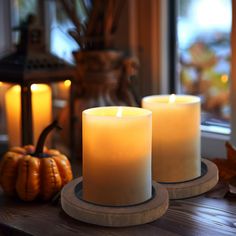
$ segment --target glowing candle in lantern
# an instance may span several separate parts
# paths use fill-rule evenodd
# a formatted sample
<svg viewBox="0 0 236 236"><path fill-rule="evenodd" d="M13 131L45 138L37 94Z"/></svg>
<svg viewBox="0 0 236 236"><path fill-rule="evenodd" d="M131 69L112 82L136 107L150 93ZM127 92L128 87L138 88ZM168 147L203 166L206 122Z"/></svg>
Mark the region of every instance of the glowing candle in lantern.
<svg viewBox="0 0 236 236"><path fill-rule="evenodd" d="M44 84L31 84L32 102L32 118L33 126L34 140L34 144L35 144L42 130L51 122L52 112L52 107L51 90L49 86ZM6 104L7 126L10 146L17 146L21 144L21 99L20 95L21 93L21 89L19 85L15 85L9 89L6 93Z"/></svg>
<svg viewBox="0 0 236 236"><path fill-rule="evenodd" d="M57 87L57 91L56 94L57 98L59 98L67 100L69 96L70 87L71 85L71 81L69 80L65 80L65 81L58 83Z"/></svg>
<svg viewBox="0 0 236 236"><path fill-rule="evenodd" d="M143 98L142 103L143 107L152 111L153 113L153 130L152 153L152 174L154 180L162 182L179 182L193 179L200 176L200 101L199 97L183 95L162 95L158 96L150 96Z"/></svg>
<svg viewBox="0 0 236 236"><path fill-rule="evenodd" d="M66 80L63 82L65 87L68 88L71 86L71 81L70 80Z"/></svg>
<svg viewBox="0 0 236 236"><path fill-rule="evenodd" d="M83 111L83 198L88 201L99 204L106 205L127 205L140 203L148 200L151 196L151 116L151 112L145 109L130 107L101 107L99 108L94 108Z"/></svg>

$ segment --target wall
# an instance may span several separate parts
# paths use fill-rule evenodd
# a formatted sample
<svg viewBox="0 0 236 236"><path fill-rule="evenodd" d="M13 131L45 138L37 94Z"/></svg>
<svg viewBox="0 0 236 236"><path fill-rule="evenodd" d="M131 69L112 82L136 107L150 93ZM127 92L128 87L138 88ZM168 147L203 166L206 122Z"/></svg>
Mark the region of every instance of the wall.
<svg viewBox="0 0 236 236"><path fill-rule="evenodd" d="M167 8L167 0L156 1L158 0L130 0L127 1L123 10L119 25L119 28L116 37L116 46L122 50L131 52L139 58L140 64L138 77L136 83L137 89L141 97L150 94L167 93L168 84L167 83L168 78L167 61L167 57L168 53L167 48L167 16L166 12Z"/></svg>

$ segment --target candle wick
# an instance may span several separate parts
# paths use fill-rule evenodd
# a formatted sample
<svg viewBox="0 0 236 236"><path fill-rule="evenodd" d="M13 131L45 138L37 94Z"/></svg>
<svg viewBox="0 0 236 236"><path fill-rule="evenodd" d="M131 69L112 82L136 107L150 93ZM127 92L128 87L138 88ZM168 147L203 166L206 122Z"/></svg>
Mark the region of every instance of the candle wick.
<svg viewBox="0 0 236 236"><path fill-rule="evenodd" d="M174 103L176 100L176 95L175 94L171 94L169 98L169 103Z"/></svg>
<svg viewBox="0 0 236 236"><path fill-rule="evenodd" d="M116 115L118 117L122 117L122 107L119 107L117 112Z"/></svg>

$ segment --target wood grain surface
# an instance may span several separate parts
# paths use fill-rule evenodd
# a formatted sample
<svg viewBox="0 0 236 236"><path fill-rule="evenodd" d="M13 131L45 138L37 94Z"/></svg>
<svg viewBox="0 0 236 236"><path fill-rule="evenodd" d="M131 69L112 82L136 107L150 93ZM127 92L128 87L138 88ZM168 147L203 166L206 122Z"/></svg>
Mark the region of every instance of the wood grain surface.
<svg viewBox="0 0 236 236"><path fill-rule="evenodd" d="M97 225L104 226L121 227L139 225L151 222L163 216L168 208L169 199L167 190L153 180L152 187L153 189L152 194L153 194L152 198L147 201L143 203L130 206L104 206L91 203L83 200L82 192L83 190L82 186L83 178L81 177L75 179L67 184L62 190L61 195L61 204L62 208L67 214L73 218L84 222L91 223Z"/></svg>
<svg viewBox="0 0 236 236"><path fill-rule="evenodd" d="M96 226L78 221L73 219L64 213L60 206L54 206L49 203L25 203L16 199L10 199L5 197L0 189L0 235L28 235L55 235L62 236L77 235L85 236L95 235L102 236L106 235L115 236L122 235L126 236L135 235L139 236L148 235L184 235L188 236L195 235L202 236L214 235L212 236L236 235L236 199L213 199L202 196L194 198L182 200L171 200L169 209L163 217L151 223L132 227L116 228Z"/></svg>
<svg viewBox="0 0 236 236"><path fill-rule="evenodd" d="M169 203L169 208L164 216L154 222L138 226L118 228L96 226L75 220L68 216L62 209L60 205L54 205L50 203L44 203L40 202L28 203L23 202L17 199L10 199L5 196L0 187L0 235L9 236L7 235L16 236L28 235L43 236L68 236L72 235L87 236L121 236L174 236L178 235L185 236L217 236L236 235L236 197L224 199L226 198L215 199L206 197L208 194L203 195L193 198L182 200L171 200ZM77 163L72 164L74 175L77 176L81 171L81 165Z"/></svg>

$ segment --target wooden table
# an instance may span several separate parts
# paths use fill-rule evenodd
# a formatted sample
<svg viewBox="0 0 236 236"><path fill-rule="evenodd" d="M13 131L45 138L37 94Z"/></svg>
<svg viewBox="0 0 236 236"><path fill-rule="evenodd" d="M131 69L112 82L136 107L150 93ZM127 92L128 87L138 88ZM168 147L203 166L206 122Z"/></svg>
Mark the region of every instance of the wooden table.
<svg viewBox="0 0 236 236"><path fill-rule="evenodd" d="M62 235L64 236L75 235L88 236L95 235L102 236L107 235L116 236L121 235L128 236L132 235L143 236L162 235L160 236L171 235L201 236L199 235L207 236L214 235L212 236L236 235L236 198L226 199L218 199L208 198L205 196L201 196L185 200L174 200L170 201L170 206L166 214L160 219L148 224L133 227L119 228L115 228L101 227L92 225L77 221L71 218L64 213L59 204L56 206L49 203L25 203L15 199L10 199L6 198L0 189L0 235L32 235L47 236L54 235L58 236Z"/></svg>

